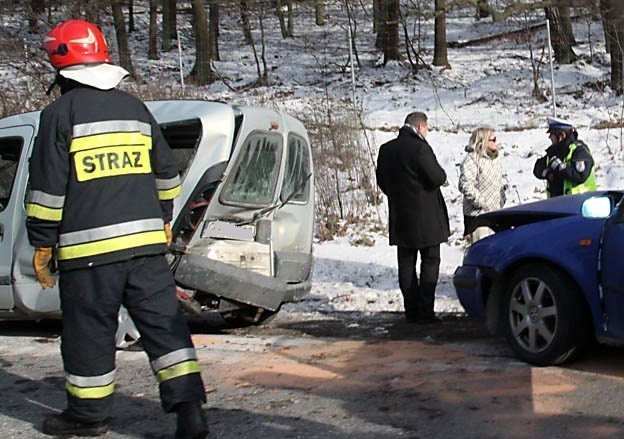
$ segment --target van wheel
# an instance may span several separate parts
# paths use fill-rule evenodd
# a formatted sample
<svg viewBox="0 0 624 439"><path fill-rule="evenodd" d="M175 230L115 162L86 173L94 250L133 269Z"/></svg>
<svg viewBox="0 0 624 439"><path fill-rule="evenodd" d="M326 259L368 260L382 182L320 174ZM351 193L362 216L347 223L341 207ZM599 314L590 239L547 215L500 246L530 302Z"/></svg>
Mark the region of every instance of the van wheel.
<svg viewBox="0 0 624 439"><path fill-rule="evenodd" d="M589 319L583 298L575 283L564 273L543 264L528 264L517 269L512 275L503 296L503 323L507 340L511 348L522 360L540 366L554 365L569 361L579 354L590 340Z"/></svg>
<svg viewBox="0 0 624 439"><path fill-rule="evenodd" d="M233 328L237 328L253 326L258 326L269 322L275 318L279 310L272 311L262 308L250 306L245 306L238 309L221 313L221 316L228 325Z"/></svg>

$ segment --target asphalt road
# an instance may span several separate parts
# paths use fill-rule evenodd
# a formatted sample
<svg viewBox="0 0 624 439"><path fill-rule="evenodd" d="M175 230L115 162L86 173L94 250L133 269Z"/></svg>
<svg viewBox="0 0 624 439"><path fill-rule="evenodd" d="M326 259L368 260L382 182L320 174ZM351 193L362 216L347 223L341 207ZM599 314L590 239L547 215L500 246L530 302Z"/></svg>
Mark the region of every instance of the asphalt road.
<svg viewBox="0 0 624 439"><path fill-rule="evenodd" d="M271 322L261 327L229 330L218 317L191 322L206 388L206 412L213 438L451 438L624 438L624 349L596 347L580 360L564 367L533 368L515 359L502 340L490 338L480 323L460 316L446 316L440 325L417 326L405 323L400 314L384 313L366 316L356 313L310 314L282 312ZM61 411L64 405L63 377L58 336L61 326L56 322L0 322L0 438L42 438L41 421L46 414ZM143 351L118 351L115 418L105 438L172 438L175 427L175 416L161 413L157 389Z"/></svg>

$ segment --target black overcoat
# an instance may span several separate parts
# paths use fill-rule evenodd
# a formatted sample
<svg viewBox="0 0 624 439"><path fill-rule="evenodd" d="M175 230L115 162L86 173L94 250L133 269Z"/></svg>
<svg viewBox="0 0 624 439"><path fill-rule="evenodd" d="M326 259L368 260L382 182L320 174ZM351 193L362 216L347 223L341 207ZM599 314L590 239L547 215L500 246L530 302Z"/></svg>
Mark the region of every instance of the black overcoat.
<svg viewBox="0 0 624 439"><path fill-rule="evenodd" d="M425 139L410 128L405 126L400 130L397 138L386 143L380 147L376 170L377 182L381 190L387 195L389 204L389 235L390 245L412 248L422 248L434 246L446 241L450 235L448 214L445 202L440 189L447 179L446 174L438 162L432 149Z"/></svg>

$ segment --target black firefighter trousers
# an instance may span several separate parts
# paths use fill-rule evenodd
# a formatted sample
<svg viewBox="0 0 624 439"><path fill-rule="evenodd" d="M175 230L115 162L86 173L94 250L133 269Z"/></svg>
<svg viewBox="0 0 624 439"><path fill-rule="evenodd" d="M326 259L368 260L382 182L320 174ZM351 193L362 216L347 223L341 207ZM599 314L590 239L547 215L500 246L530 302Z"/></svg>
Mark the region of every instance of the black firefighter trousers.
<svg viewBox="0 0 624 439"><path fill-rule="evenodd" d="M172 412L177 403L191 401L205 402L205 392L188 326L177 301L173 277L164 255L154 255L96 267L60 272L61 309L63 326L61 348L66 377L67 408L64 412L65 416L80 422L97 422L112 416L116 348L115 339L120 305L124 304L141 335L142 343L159 384L162 406L165 412Z"/></svg>
<svg viewBox="0 0 624 439"><path fill-rule="evenodd" d="M434 307L435 291L439 275L440 255L440 245L418 249L417 248L397 247L398 269L399 284L404 300L405 315L409 319L431 319L434 315ZM421 257L420 270L420 280L415 270L419 252Z"/></svg>

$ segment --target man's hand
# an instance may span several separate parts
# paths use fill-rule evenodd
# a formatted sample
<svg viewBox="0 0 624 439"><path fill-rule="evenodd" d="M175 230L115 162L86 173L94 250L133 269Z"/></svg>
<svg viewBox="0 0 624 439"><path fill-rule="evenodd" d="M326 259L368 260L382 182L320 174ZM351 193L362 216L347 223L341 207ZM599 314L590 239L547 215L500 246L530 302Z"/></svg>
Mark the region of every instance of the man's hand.
<svg viewBox="0 0 624 439"><path fill-rule="evenodd" d="M166 237L167 242L167 246L171 246L172 242L172 233L169 222L164 224L164 229Z"/></svg>
<svg viewBox="0 0 624 439"><path fill-rule="evenodd" d="M50 288L54 287L55 283L49 268L49 263L52 258L52 247L46 247L44 248L35 248L35 252L33 258L33 267L35 271L37 279L43 288Z"/></svg>

